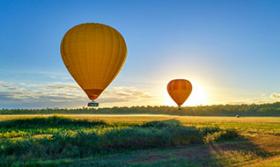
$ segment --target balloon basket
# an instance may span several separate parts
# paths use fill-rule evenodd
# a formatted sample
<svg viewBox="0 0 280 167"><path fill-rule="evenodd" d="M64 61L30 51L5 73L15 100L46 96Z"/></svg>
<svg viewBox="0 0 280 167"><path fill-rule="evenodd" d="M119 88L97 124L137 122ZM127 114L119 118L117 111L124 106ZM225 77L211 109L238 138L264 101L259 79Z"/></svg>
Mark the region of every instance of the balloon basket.
<svg viewBox="0 0 280 167"><path fill-rule="evenodd" d="M89 102L87 106L90 107L98 107L99 105L100 104L94 101L90 101L92 102Z"/></svg>

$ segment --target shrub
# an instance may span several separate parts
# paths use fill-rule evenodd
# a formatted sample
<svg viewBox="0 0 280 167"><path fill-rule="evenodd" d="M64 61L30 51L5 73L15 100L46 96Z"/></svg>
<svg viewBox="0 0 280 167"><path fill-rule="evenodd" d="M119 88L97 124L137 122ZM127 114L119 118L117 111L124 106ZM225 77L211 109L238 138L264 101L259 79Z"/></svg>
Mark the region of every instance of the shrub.
<svg viewBox="0 0 280 167"><path fill-rule="evenodd" d="M52 117L50 118L45 118L25 120L18 121L26 127L30 125L30 128L43 129L46 127L60 127L69 126L69 128L76 127L75 131L73 130L58 129L48 137L36 138L31 135L25 138L16 140L4 139L0 141L0 158L5 156L3 163L13 159L19 160L42 159L69 158L76 158L116 152L120 151L124 151L153 148L160 148L193 144L201 144L204 142L213 142L231 139L237 136L236 131L222 130L216 127L208 127L198 128L187 126L182 126L179 121L174 120L162 121L156 121L145 123L141 125L126 125L118 124L110 125L100 121L92 122L77 120L68 120L64 118ZM13 123L3 123L7 127L16 122L15 120ZM83 128L91 129L91 131L84 131ZM38 132L43 133L45 130L39 131Z"/></svg>
<svg viewBox="0 0 280 167"><path fill-rule="evenodd" d="M217 131L213 133L209 133L205 136L204 140L206 143L213 142L217 142L221 141L232 140L238 138L239 136L237 132L233 130L219 130L221 131Z"/></svg>

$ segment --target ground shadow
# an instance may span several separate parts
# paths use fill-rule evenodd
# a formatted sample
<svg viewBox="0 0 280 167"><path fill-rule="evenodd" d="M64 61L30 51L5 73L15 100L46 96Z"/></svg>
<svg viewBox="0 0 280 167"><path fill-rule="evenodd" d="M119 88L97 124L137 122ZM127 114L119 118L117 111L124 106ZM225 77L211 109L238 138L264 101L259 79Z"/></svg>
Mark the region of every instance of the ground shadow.
<svg viewBox="0 0 280 167"><path fill-rule="evenodd" d="M107 123L103 121L99 121L95 120L94 121L82 120L78 120L61 117L56 116L53 116L45 118L43 117L39 117L23 119L10 120L4 121L0 121L0 127L3 129L11 130L12 129L30 129L45 128L64 127L62 128L79 127L88 127L101 126L105 126L109 125Z"/></svg>

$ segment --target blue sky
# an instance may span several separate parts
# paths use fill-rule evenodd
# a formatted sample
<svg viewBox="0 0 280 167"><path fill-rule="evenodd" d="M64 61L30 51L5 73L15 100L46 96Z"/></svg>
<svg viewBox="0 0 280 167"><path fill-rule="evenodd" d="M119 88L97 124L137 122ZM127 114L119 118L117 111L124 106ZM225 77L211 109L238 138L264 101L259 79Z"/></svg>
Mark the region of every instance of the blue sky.
<svg viewBox="0 0 280 167"><path fill-rule="evenodd" d="M0 17L1 21L0 36L0 108L75 107L84 105L88 100L67 72L60 55L60 42L65 32L75 25L86 22L96 22L111 25L120 31L126 40L128 51L128 56L124 67L118 76L99 99L103 106L144 105L175 105L166 94L166 85L169 80L176 78L186 78L194 83L194 91L190 101L185 105L266 102L272 102L280 100L280 64L280 21L280 1L274 0L267 1L249 0L159 0L138 0L130 1L120 0L84 1L42 0L38 1L2 0L0 4ZM127 96L117 98L116 94L123 91Z"/></svg>

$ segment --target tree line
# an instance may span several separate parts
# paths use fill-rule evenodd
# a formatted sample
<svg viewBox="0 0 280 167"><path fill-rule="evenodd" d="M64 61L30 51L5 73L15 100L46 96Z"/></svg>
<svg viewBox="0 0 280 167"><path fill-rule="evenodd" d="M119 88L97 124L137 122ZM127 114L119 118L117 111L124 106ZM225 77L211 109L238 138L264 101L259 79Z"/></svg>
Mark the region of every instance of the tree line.
<svg viewBox="0 0 280 167"><path fill-rule="evenodd" d="M143 106L123 107L101 108L87 108L87 107L71 109L59 108L34 109L0 109L0 114L162 114L175 115L198 116L280 116L280 101L275 103L261 104L251 104L229 105L230 104L222 105L195 106L189 107L183 107L179 111L177 107L167 106Z"/></svg>

